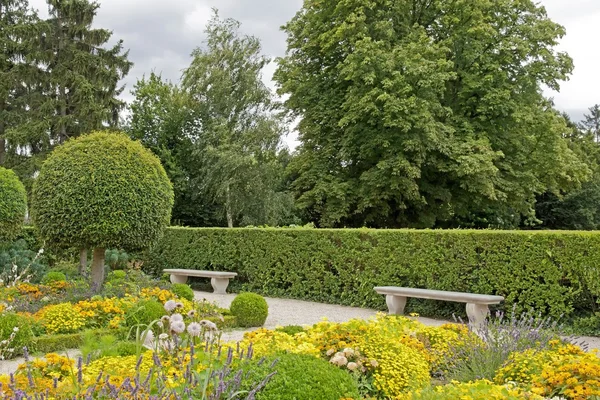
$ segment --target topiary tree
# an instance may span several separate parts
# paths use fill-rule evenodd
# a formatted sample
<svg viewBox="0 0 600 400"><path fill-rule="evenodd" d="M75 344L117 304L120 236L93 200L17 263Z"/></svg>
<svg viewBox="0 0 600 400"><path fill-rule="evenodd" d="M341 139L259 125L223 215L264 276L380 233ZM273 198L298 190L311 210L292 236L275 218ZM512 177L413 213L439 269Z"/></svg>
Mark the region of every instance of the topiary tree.
<svg viewBox="0 0 600 400"><path fill-rule="evenodd" d="M54 150L42 167L40 173L33 186L31 208L33 220L38 227L41 235L47 242L66 247L93 248L93 257L91 279L94 289L99 290L104 280L104 261L106 248L120 248L130 251L140 250L149 246L159 239L164 229L169 223L174 199L172 186L158 158L140 144L119 133L95 132L69 141Z"/></svg>
<svg viewBox="0 0 600 400"><path fill-rule="evenodd" d="M24 221L27 209L27 200L26 191L24 186L13 171L0 167L0 241L5 240L11 240L15 238L20 231Z"/></svg>

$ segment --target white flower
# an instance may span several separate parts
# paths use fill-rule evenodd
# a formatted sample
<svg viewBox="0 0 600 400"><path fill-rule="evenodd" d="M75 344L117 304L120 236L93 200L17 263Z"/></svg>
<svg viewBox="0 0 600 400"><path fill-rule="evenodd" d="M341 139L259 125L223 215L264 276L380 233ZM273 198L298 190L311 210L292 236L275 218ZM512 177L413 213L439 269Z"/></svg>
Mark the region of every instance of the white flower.
<svg viewBox="0 0 600 400"><path fill-rule="evenodd" d="M163 327L164 329L164 325L162 321L158 321L157 324L158 327L162 329Z"/></svg>
<svg viewBox="0 0 600 400"><path fill-rule="evenodd" d="M8 340L2 340L0 343L0 345L6 345L8 344Z"/></svg>
<svg viewBox="0 0 600 400"><path fill-rule="evenodd" d="M170 317L170 321L171 323L178 322L182 322L183 320L183 316L181 314L177 313L175 314L174 314Z"/></svg>
<svg viewBox="0 0 600 400"><path fill-rule="evenodd" d="M159 340L163 341L168 339L169 337L169 335L165 333L161 333L159 336Z"/></svg>
<svg viewBox="0 0 600 400"><path fill-rule="evenodd" d="M14 327L13 330L14 332L18 332L19 330L19 328L18 327Z"/></svg>
<svg viewBox="0 0 600 400"><path fill-rule="evenodd" d="M347 368L352 371L356 370L358 368L358 364L354 362L350 362L347 364Z"/></svg>
<svg viewBox="0 0 600 400"><path fill-rule="evenodd" d="M200 325L204 326L207 330L212 331L217 331L218 329L217 325L211 321L205 320L201 320L200 323Z"/></svg>
<svg viewBox="0 0 600 400"><path fill-rule="evenodd" d="M190 319L191 318L195 316L196 314L196 310L193 309L191 310L187 313L187 315Z"/></svg>
<svg viewBox="0 0 600 400"><path fill-rule="evenodd" d="M38 255L42 255L44 253L44 249L42 248L40 248L38 252Z"/></svg>
<svg viewBox="0 0 600 400"><path fill-rule="evenodd" d="M330 360L330 364L331 363L338 366L344 366L349 363L348 362L347 358L340 353L338 353Z"/></svg>
<svg viewBox="0 0 600 400"><path fill-rule="evenodd" d="M371 366L373 367L377 367L379 365L377 361L373 359L373 360L370 361Z"/></svg>
<svg viewBox="0 0 600 400"><path fill-rule="evenodd" d="M177 302L176 304L176 308L182 308L184 307L182 303L181 302Z"/></svg>
<svg viewBox="0 0 600 400"><path fill-rule="evenodd" d="M166 315L162 317L161 318L160 322L162 322L164 324L168 324L170 321L170 317L167 315Z"/></svg>
<svg viewBox="0 0 600 400"><path fill-rule="evenodd" d="M165 310L168 312L172 312L176 307L177 303L173 300L168 300L164 305Z"/></svg>
<svg viewBox="0 0 600 400"><path fill-rule="evenodd" d="M144 339L143 346L149 349L153 349L154 347L154 333L150 330L148 330L143 333L144 337Z"/></svg>
<svg viewBox="0 0 600 400"><path fill-rule="evenodd" d="M171 323L171 328L170 326L172 332L179 334L183 333L185 330L185 323L182 321L176 321Z"/></svg>
<svg viewBox="0 0 600 400"><path fill-rule="evenodd" d="M330 349L326 352L327 357L328 356L330 356L334 354L335 353L335 349L332 348Z"/></svg>
<svg viewBox="0 0 600 400"><path fill-rule="evenodd" d="M195 322L193 322L189 324L187 328L187 331L191 336L196 337L200 336L200 335L202 331L202 327L199 323Z"/></svg>
<svg viewBox="0 0 600 400"><path fill-rule="evenodd" d="M342 350L342 352L346 357L350 357L351 356L355 353L353 349L349 348L346 348Z"/></svg>

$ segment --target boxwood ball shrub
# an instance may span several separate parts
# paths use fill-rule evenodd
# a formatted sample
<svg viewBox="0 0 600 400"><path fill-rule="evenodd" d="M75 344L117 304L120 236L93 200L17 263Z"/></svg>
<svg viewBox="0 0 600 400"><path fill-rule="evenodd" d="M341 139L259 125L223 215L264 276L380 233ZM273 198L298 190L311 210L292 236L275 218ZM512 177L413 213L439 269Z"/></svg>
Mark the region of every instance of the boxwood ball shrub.
<svg viewBox="0 0 600 400"><path fill-rule="evenodd" d="M4 313L0 315L0 341L8 340L16 327L18 330L14 336L13 340L7 346L15 350L3 355L8 357L22 355L23 353L23 347L27 346L31 351L31 342L34 336L32 319L15 313Z"/></svg>
<svg viewBox="0 0 600 400"><path fill-rule="evenodd" d="M41 282L44 284L48 284L56 282L66 281L67 280L66 276L63 272L57 271L50 271L43 277Z"/></svg>
<svg viewBox="0 0 600 400"><path fill-rule="evenodd" d="M31 208L33 218L43 239L52 244L64 247L93 248L92 282L98 291L103 282L105 250L109 248L119 248L129 251L141 250L157 241L169 223L174 199L172 186L158 158L140 144L119 133L96 132L68 141L55 149L42 166L40 173L33 186Z"/></svg>
<svg viewBox="0 0 600 400"><path fill-rule="evenodd" d="M27 208L27 200L26 191L24 186L13 171L0 167L0 240L14 240L19 233L24 222Z"/></svg>
<svg viewBox="0 0 600 400"><path fill-rule="evenodd" d="M268 315L268 306L266 300L260 295L253 293L241 293L235 297L230 306L231 313L237 318L238 325L241 327L258 327L264 325L265 322Z"/></svg>
<svg viewBox="0 0 600 400"><path fill-rule="evenodd" d="M270 357L263 361L257 361L245 372L251 378L247 381L259 381L273 370L277 371L264 389L256 394L256 400L318 400L360 399L356 381L352 375L324 360L310 355L285 353ZM275 366L271 369L272 362L276 362Z"/></svg>
<svg viewBox="0 0 600 400"><path fill-rule="evenodd" d="M175 283L177 284L173 284L170 290L180 298L187 299L185 300L193 301L194 299L194 294L192 289L186 284L179 284Z"/></svg>
<svg viewBox="0 0 600 400"><path fill-rule="evenodd" d="M138 325L148 325L165 315L165 310L162 304L155 300L151 299L139 301L131 306L125 313L125 322L127 327L132 327Z"/></svg>

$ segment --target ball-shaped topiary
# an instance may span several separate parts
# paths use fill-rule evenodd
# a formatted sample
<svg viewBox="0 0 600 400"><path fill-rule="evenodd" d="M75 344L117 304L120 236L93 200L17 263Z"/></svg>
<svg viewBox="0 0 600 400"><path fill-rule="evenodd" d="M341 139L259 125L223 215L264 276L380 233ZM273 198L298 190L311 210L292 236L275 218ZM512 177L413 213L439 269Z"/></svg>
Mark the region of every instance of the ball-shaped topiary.
<svg viewBox="0 0 600 400"><path fill-rule="evenodd" d="M158 158L140 144L119 133L95 132L69 141L55 149L43 165L33 186L32 197L32 215L41 235L47 242L66 247L95 248L92 269L92 282L99 288L104 278L104 260L106 248L122 248L126 250L143 249L159 239L165 227L169 224L174 198L172 186Z"/></svg>
<svg viewBox="0 0 600 400"><path fill-rule="evenodd" d="M46 285L49 284L56 282L63 282L67 280L66 276L63 272L57 271L52 271L52 270L48 272L44 276L41 281L41 283Z"/></svg>
<svg viewBox="0 0 600 400"><path fill-rule="evenodd" d="M182 298L191 301L195 300L194 299L194 294L192 289L186 284L174 283L176 284L172 284L170 291L175 294L180 298Z"/></svg>
<svg viewBox="0 0 600 400"><path fill-rule="evenodd" d="M165 315L165 310L163 305L154 299L147 299L139 301L126 310L125 317L125 323L127 327L132 327L138 325L144 325L146 326L159 319Z"/></svg>
<svg viewBox="0 0 600 400"><path fill-rule="evenodd" d="M0 240L13 240L19 233L24 222L27 209L27 197L25 188L13 171L0 167Z"/></svg>
<svg viewBox="0 0 600 400"><path fill-rule="evenodd" d="M232 314L236 317L238 325L241 327L258 327L264 325L265 322L268 315L268 306L266 300L260 295L253 293L240 293L232 302L230 308Z"/></svg>
<svg viewBox="0 0 600 400"><path fill-rule="evenodd" d="M271 357L266 360L257 362L243 368L245 377L244 385L250 382L259 382L274 370L276 373L262 390L256 394L256 400L312 400L316 399L325 400L356 399L360 399L357 383L352 375L322 359L309 355L287 353ZM278 360L275 365L271 370L274 360Z"/></svg>

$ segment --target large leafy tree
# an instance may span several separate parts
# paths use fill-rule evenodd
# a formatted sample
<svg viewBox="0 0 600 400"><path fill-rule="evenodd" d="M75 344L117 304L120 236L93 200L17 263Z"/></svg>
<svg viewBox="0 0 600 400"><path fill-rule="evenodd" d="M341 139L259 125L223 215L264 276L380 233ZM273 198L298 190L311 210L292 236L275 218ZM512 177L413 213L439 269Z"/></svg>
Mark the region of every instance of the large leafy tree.
<svg viewBox="0 0 600 400"><path fill-rule="evenodd" d="M163 80L159 74L151 73L149 77L144 77L137 82L132 93L135 98L129 107L130 114L127 120L127 131L132 138L139 140L159 157L174 187L175 201L172 216L174 223L192 226L209 226L218 225L222 218L218 218L217 205L208 197L194 187L193 179L201 170L202 166L196 164L197 158L192 156L194 145L200 134L200 124L194 116L194 104L191 97L176 85Z"/></svg>
<svg viewBox="0 0 600 400"><path fill-rule="evenodd" d="M589 113L584 115L584 119L581 123L581 127L586 131L593 135L595 141L600 143L600 105L596 104L588 109Z"/></svg>
<svg viewBox="0 0 600 400"><path fill-rule="evenodd" d="M289 194L277 191L279 167L277 155L282 131L281 120L275 115L272 94L261 78L261 72L269 60L261 54L261 43L256 37L243 35L239 31L240 23L232 19L220 20L216 11L206 27L207 39L205 45L194 50L192 64L183 72L182 87L194 103L194 117L201 126L201 132L194 144L197 174L191 179L196 191L205 194L222 206L223 213L229 227L239 224L278 224L282 222L279 217L284 204L289 204Z"/></svg>
<svg viewBox="0 0 600 400"><path fill-rule="evenodd" d="M479 220L488 226L510 226L525 216L532 216L536 194L577 185L589 171L570 149L563 136L567 128L563 119L542 95L541 86L546 85L556 89L572 70L571 58L553 49L565 29L548 19L544 9L529 0L458 0L454 1L388 0L306 0L302 9L284 28L288 35L288 50L275 75L282 95L289 95L286 105L293 116L299 117L300 153L291 165L298 204L314 220L323 226L409 226L424 227L459 224L463 221Z"/></svg>

